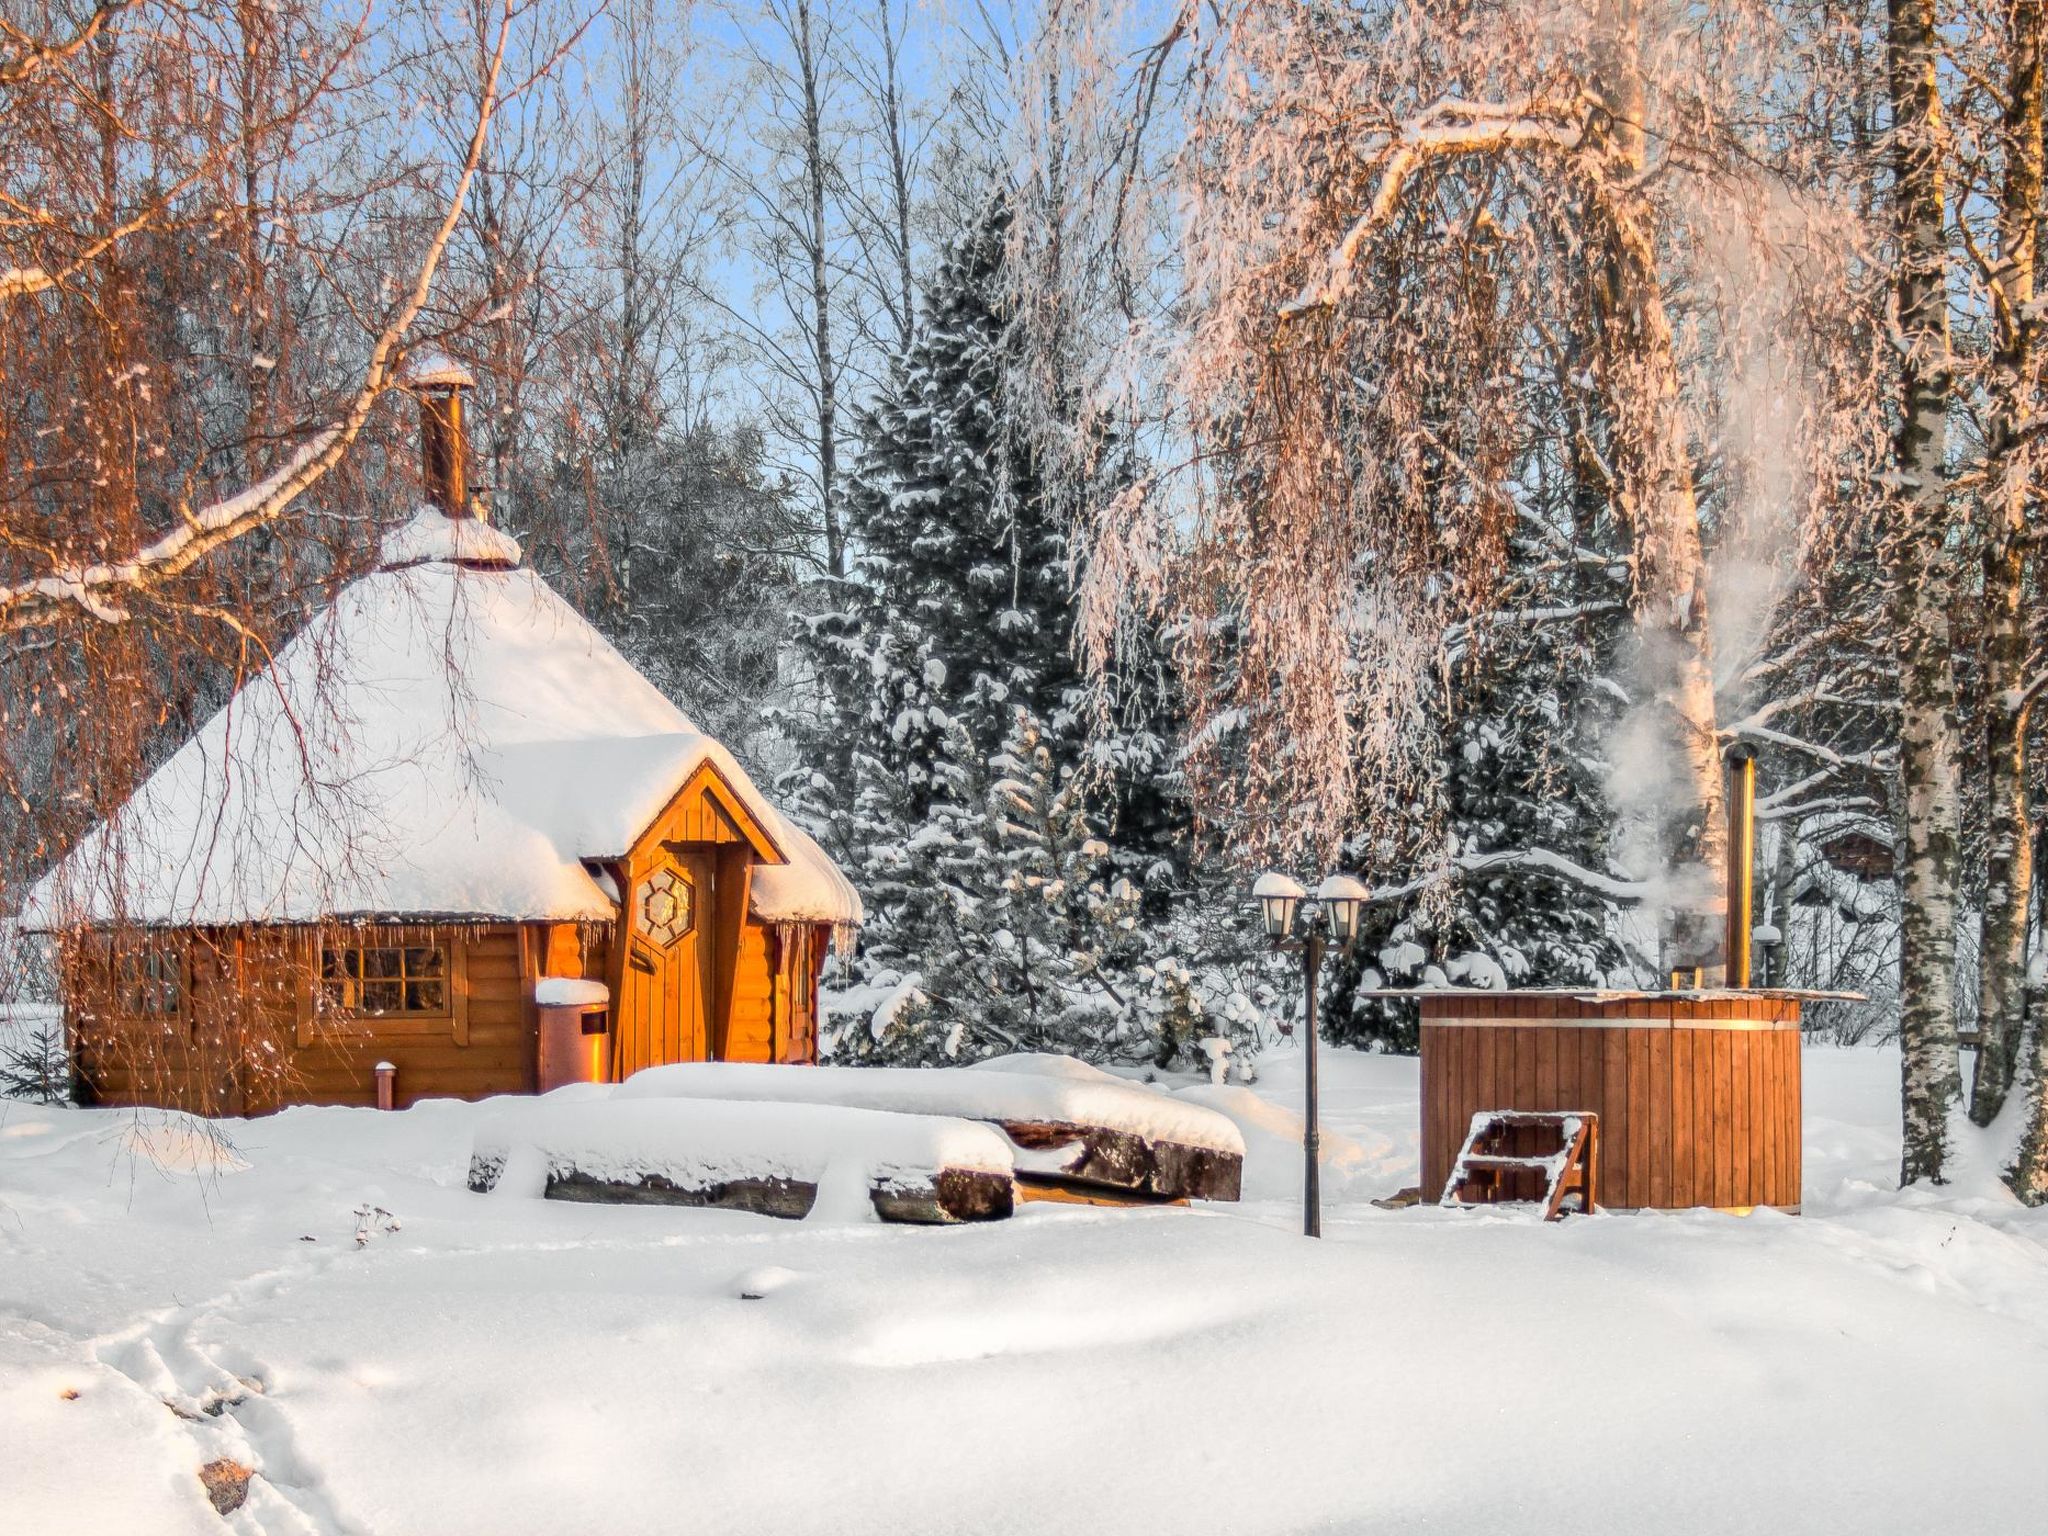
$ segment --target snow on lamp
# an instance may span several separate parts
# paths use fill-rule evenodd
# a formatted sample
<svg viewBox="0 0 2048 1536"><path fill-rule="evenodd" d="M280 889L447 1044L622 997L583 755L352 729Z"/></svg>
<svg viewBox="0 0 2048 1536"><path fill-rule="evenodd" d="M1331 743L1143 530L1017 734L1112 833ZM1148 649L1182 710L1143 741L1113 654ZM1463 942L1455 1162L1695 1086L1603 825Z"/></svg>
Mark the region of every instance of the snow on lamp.
<svg viewBox="0 0 2048 1536"><path fill-rule="evenodd" d="M1355 877L1332 873L1321 882L1316 892L1316 900L1329 917L1333 939L1340 947L1348 948L1356 937L1365 905L1370 898L1370 888Z"/></svg>
<svg viewBox="0 0 2048 1536"><path fill-rule="evenodd" d="M1296 915L1307 892L1299 883L1281 873L1269 871L1258 878L1253 887L1253 895L1260 903L1266 935L1275 942L1287 938L1294 928Z"/></svg>

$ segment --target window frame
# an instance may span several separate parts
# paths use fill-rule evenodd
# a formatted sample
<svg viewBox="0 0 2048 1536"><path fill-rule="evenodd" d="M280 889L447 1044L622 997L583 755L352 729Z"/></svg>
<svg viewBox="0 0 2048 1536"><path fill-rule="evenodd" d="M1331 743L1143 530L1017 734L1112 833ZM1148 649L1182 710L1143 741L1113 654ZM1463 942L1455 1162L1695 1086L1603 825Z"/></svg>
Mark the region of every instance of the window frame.
<svg viewBox="0 0 2048 1536"><path fill-rule="evenodd" d="M323 928L307 935L301 957L306 978L299 1016L298 1045L316 1044L323 1026L379 1037L414 1037L452 1040L459 1045L468 1045L466 945L461 934L440 928L372 927ZM378 1012L337 1004L325 969L328 951L403 950L437 948L443 956L442 974L428 979L443 982L443 1004L435 1010ZM406 983L402 954L399 976L368 980L391 980L402 988Z"/></svg>
<svg viewBox="0 0 2048 1536"><path fill-rule="evenodd" d="M182 1028L188 1032L193 1026L191 956L189 942L142 930L138 946L123 946L110 935L103 946L108 1013L116 1022L161 1028L173 1033ZM167 961L172 974L168 980L175 989L175 1003L171 1008L130 1006L131 995L139 995L153 985L161 990L165 977L130 979L126 969L139 961L144 967L154 962L161 969Z"/></svg>
<svg viewBox="0 0 2048 1536"><path fill-rule="evenodd" d="M445 942L332 941L324 938L320 943L317 983L323 994L323 1009L333 1014L380 1021L446 1020L453 1016L451 945ZM402 1004L396 1009L376 1009L365 1006L360 999L372 984L396 987ZM413 987L430 983L440 986L440 1003L429 1007L405 1007L404 1002ZM367 969L367 957L376 952L396 955L396 972L371 975ZM414 975L410 969L410 956L423 950L439 957L431 972ZM353 985L359 997L354 1006L337 998L336 991ZM342 957L344 968L338 975L328 970L329 955ZM349 957L354 957L354 970L345 968Z"/></svg>

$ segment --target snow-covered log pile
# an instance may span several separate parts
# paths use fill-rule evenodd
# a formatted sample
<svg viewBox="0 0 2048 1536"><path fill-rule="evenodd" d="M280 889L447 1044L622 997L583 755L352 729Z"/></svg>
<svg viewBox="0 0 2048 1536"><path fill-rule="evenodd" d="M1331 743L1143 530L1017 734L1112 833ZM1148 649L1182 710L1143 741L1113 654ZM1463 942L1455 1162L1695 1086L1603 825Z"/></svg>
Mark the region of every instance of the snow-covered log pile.
<svg viewBox="0 0 2048 1536"><path fill-rule="evenodd" d="M1245 1141L1227 1117L1064 1056L1005 1057L970 1068L843 1068L686 1062L641 1071L616 1090L615 1100L682 1099L762 1104L798 1104L980 1121L1000 1128L1010 1143L1017 1178L1023 1183L1062 1185L1151 1199L1236 1200L1240 1193Z"/></svg>
<svg viewBox="0 0 2048 1536"><path fill-rule="evenodd" d="M476 1135L468 1179L470 1189L595 1202L669 1204L733 1209L795 1219L814 1212L850 1218L864 1216L863 1201L882 1220L930 1224L1006 1218L1013 1208L1013 1161L1009 1146L990 1128L959 1119L890 1114L867 1109L765 1102L690 1102L653 1098L624 1102L611 1095L578 1094L500 1106Z"/></svg>

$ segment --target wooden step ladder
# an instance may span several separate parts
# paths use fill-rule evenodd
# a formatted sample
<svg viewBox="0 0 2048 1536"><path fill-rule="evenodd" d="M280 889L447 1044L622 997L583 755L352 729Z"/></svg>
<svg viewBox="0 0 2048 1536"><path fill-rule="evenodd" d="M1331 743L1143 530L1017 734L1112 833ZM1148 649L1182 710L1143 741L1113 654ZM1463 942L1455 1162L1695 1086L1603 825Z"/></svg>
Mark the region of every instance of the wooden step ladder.
<svg viewBox="0 0 2048 1536"><path fill-rule="evenodd" d="M1576 1210L1590 1213L1596 1206L1598 1174L1597 1114L1583 1111L1480 1111L1473 1115L1467 1137L1450 1171L1439 1205L1465 1209L1482 1203L1540 1206L1544 1221L1557 1220L1567 1213L1567 1201L1576 1196ZM1527 1186L1530 1174L1542 1177L1544 1193L1537 1201L1507 1196L1510 1183ZM1526 1150L1536 1132L1546 1132L1556 1139L1557 1151L1545 1153Z"/></svg>

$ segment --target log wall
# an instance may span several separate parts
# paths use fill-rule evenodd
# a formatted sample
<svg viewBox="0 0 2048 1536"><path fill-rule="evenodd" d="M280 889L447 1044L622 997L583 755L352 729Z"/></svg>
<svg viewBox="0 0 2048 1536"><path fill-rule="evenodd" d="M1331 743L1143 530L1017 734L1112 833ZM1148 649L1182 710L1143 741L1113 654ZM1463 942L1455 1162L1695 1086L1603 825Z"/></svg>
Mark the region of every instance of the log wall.
<svg viewBox="0 0 2048 1536"><path fill-rule="evenodd" d="M1612 1208L1799 1208L1801 1185L1801 1064L1798 1002L1765 996L1648 995L1626 998L1505 993L1491 999L1461 995L1423 999L1421 1037L1423 1193L1428 1200L1440 1195L1473 1114L1485 1110L1589 1110L1599 1115L1600 1204Z"/></svg>
<svg viewBox="0 0 2048 1536"><path fill-rule="evenodd" d="M315 1008L319 942L311 929L179 930L147 936L180 967L183 994L175 1014L129 1017L116 1006L103 940L89 935L64 944L66 1020L74 1061L94 1103L169 1107L207 1115L259 1115L294 1104L375 1105L375 1063L393 1062L400 1108L428 1097L475 1098L535 1091L539 1077L534 983L545 974L611 981L613 944L609 929L569 923L485 923L342 929L343 938L443 945L448 950L450 1003L445 1017L328 1017ZM749 918L724 929L735 947L720 987L726 1017L716 1050L721 1060L806 1062L816 1059L815 996L827 930L803 925L768 927Z"/></svg>

